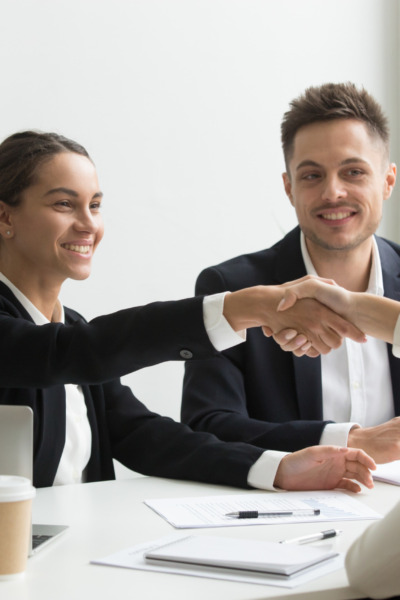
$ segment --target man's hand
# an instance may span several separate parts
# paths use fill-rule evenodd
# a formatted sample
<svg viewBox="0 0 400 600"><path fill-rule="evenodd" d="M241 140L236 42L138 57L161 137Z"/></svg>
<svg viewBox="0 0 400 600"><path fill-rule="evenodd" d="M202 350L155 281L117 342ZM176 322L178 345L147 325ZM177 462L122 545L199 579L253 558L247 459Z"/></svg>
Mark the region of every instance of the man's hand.
<svg viewBox="0 0 400 600"><path fill-rule="evenodd" d="M376 468L374 460L363 451L359 449L330 446L313 446L287 455L281 460L274 482L274 486L288 490L319 490L341 488L354 492L358 492L362 489L354 480L359 482L369 488L373 487L372 475L369 470Z"/></svg>
<svg viewBox="0 0 400 600"><path fill-rule="evenodd" d="M400 417L396 417L378 426L362 428L362 427L352 429L349 433L348 440L348 447L361 449L368 453L377 463L385 463L400 459Z"/></svg>

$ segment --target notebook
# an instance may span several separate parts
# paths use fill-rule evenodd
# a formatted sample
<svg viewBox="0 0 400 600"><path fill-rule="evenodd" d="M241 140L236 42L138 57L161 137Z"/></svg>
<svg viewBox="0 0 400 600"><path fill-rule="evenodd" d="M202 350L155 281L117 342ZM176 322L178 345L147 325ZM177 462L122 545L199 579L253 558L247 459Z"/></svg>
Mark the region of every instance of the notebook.
<svg viewBox="0 0 400 600"><path fill-rule="evenodd" d="M181 539L159 547L154 548L144 554L147 561L157 562L189 564L202 566L268 573L277 576L290 577L301 573L308 569L317 567L322 563L335 557L339 553L319 547L307 547L295 545L290 547L274 542L258 540L211 536L188 536Z"/></svg>
<svg viewBox="0 0 400 600"><path fill-rule="evenodd" d="M16 475L28 478L32 481L33 473L33 412L30 407L24 406L18 406L0 405L0 473L6 475ZM68 526L58 525L32 524L32 537L28 555L34 554L66 530Z"/></svg>

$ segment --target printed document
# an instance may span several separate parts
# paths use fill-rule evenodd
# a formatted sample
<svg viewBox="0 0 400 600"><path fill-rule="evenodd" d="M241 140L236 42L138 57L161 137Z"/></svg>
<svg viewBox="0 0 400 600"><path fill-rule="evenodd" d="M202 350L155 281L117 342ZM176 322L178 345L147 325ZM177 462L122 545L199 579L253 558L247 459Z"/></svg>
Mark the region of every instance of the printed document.
<svg viewBox="0 0 400 600"><path fill-rule="evenodd" d="M232 527L239 526L298 523L305 522L320 522L367 519L378 519L382 516L357 499L339 490L331 491L301 492L252 493L233 495L153 499L145 500L145 504L176 528ZM234 518L225 516L229 513L240 511L256 510L260 512L285 511L318 508L321 514L313 516L273 516L243 519Z"/></svg>

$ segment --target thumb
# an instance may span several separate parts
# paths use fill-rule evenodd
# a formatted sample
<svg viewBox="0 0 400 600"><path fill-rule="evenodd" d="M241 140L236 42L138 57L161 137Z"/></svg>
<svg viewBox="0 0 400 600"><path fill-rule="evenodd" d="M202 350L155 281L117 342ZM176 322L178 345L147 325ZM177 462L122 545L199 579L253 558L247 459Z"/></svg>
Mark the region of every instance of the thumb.
<svg viewBox="0 0 400 600"><path fill-rule="evenodd" d="M277 311L283 311L291 307L295 304L298 299L295 293L287 289L284 293L282 298L277 307Z"/></svg>

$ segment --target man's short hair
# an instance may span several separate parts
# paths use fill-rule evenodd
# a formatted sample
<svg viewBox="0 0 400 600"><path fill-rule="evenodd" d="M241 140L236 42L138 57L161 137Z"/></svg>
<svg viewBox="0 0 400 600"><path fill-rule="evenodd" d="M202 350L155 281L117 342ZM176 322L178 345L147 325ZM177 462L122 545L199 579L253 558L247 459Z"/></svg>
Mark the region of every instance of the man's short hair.
<svg viewBox="0 0 400 600"><path fill-rule="evenodd" d="M314 123L338 119L355 119L365 123L371 135L379 137L382 141L387 152L389 151L389 131L388 120L378 102L363 88L359 89L351 82L337 84L329 83L316 87L310 87L301 95L290 103L290 109L284 115L281 126L281 138L287 172L289 173L289 163L293 155L295 135L301 127Z"/></svg>

